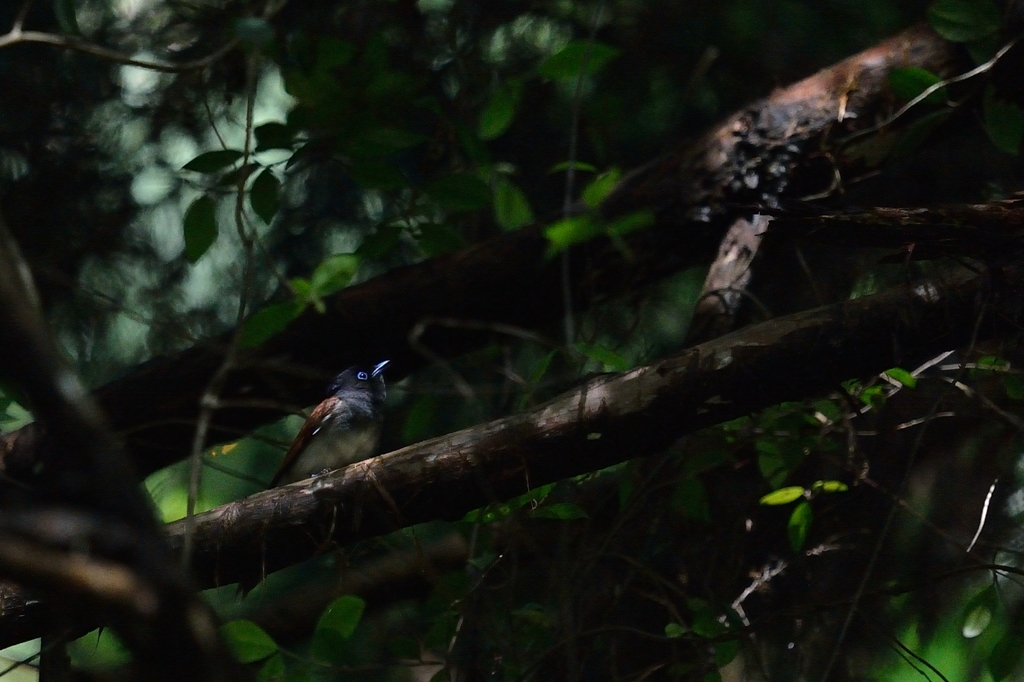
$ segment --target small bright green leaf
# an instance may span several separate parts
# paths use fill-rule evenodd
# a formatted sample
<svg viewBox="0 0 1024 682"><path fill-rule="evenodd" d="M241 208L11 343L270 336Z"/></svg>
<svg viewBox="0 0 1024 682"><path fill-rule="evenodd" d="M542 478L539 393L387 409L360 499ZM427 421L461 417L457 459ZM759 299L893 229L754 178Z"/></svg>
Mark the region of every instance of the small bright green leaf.
<svg viewBox="0 0 1024 682"><path fill-rule="evenodd" d="M886 398L884 387L880 385L866 387L857 397L866 405L870 406L875 409L881 409L884 405Z"/></svg>
<svg viewBox="0 0 1024 682"><path fill-rule="evenodd" d="M521 87L521 82L513 82L496 89L481 114L478 129L478 134L481 140L489 140L497 138L506 131L514 118L516 108L520 99Z"/></svg>
<svg viewBox="0 0 1024 682"><path fill-rule="evenodd" d="M938 75L919 67L906 67L891 70L888 75L890 87L895 95L902 100L907 101L912 100L928 88L942 80ZM924 102L930 104L941 104L946 101L947 97L946 89L943 87L930 94L925 98Z"/></svg>
<svg viewBox="0 0 1024 682"><path fill-rule="evenodd" d="M77 18L75 6L75 0L53 0L54 11L59 27L63 33L73 35L80 35L81 33Z"/></svg>
<svg viewBox="0 0 1024 682"><path fill-rule="evenodd" d="M236 19L233 26L235 37L239 39L246 48L264 48L274 40L275 34L274 28L264 19L254 16L249 16Z"/></svg>
<svg viewBox="0 0 1024 682"><path fill-rule="evenodd" d="M293 135L289 126L279 122L269 122L255 128L255 135L257 143L256 151L262 151L270 149L292 149Z"/></svg>
<svg viewBox="0 0 1024 682"><path fill-rule="evenodd" d="M762 497L758 503L771 506L788 504L804 497L806 490L800 486L788 486L777 490Z"/></svg>
<svg viewBox="0 0 1024 682"><path fill-rule="evenodd" d="M240 335L239 344L242 349L248 349L260 346L267 340L284 330L302 311L304 305L297 301L290 301L270 305L263 308L247 319L243 324Z"/></svg>
<svg viewBox="0 0 1024 682"><path fill-rule="evenodd" d="M359 597L352 595L345 595L335 600L324 612L317 625L316 630L330 630L338 634L342 639L346 639L352 635L361 620L365 607L365 601Z"/></svg>
<svg viewBox="0 0 1024 682"><path fill-rule="evenodd" d="M240 662L247 664L262 660L277 652L278 648L275 642L265 631L252 621L244 620L235 620L224 624L220 629L223 638Z"/></svg>
<svg viewBox="0 0 1024 682"><path fill-rule="evenodd" d="M491 200L491 190L479 177L470 173L457 173L427 184L424 190L429 196L443 206L455 211L471 211L481 209L487 206Z"/></svg>
<svg viewBox="0 0 1024 682"><path fill-rule="evenodd" d="M655 224L656 220L654 213L648 210L643 210L630 213L615 219L606 226L608 234L622 236L643 229Z"/></svg>
<svg viewBox="0 0 1024 682"><path fill-rule="evenodd" d="M427 256L433 256L457 250L465 246L465 240L455 229L447 225L432 223L426 223L419 226L420 235L417 241Z"/></svg>
<svg viewBox="0 0 1024 682"><path fill-rule="evenodd" d="M937 0L929 8L927 12L928 21L939 35L952 42L965 42L979 39L999 31L1001 20L1000 11L992 0Z"/></svg>
<svg viewBox="0 0 1024 682"><path fill-rule="evenodd" d="M586 215L582 215L560 220L545 228L545 235L549 242L547 255L552 256L575 244L593 239L603 233L603 226L598 220Z"/></svg>
<svg viewBox="0 0 1024 682"><path fill-rule="evenodd" d="M827 493L845 492L849 490L848 485L840 481L834 480L818 480L812 486L812 490Z"/></svg>
<svg viewBox="0 0 1024 682"><path fill-rule="evenodd" d="M214 200L205 194L192 203L186 212L183 223L185 248L184 253L189 262L194 263L206 252L216 239L218 234L218 229L216 221L216 206Z"/></svg>
<svg viewBox="0 0 1024 682"><path fill-rule="evenodd" d="M284 679L285 671L285 665L283 657L279 654L275 654L263 664L256 678L256 682L279 682Z"/></svg>
<svg viewBox="0 0 1024 682"><path fill-rule="evenodd" d="M978 359L976 363L977 369L987 371L1006 371L1011 367L1011 363L1006 359L994 356L985 356Z"/></svg>
<svg viewBox="0 0 1024 682"><path fill-rule="evenodd" d="M1003 378L1003 382L1008 397L1013 400L1024 400L1024 380L1019 375L1013 374L1006 374Z"/></svg>
<svg viewBox="0 0 1024 682"><path fill-rule="evenodd" d="M621 176L621 172L617 169L613 168L599 175L589 183L582 193L582 198L585 204L590 208L597 208L601 203L616 186Z"/></svg>
<svg viewBox="0 0 1024 682"><path fill-rule="evenodd" d="M681 638L686 634L687 630L684 626L678 623L672 622L666 625L664 630L666 638Z"/></svg>
<svg viewBox="0 0 1024 682"><path fill-rule="evenodd" d="M596 73L620 54L620 50L597 41L589 40L573 40L562 49L542 62L538 68L538 72L544 77L555 80L564 79L574 79L581 75L591 75Z"/></svg>
<svg viewBox="0 0 1024 682"><path fill-rule="evenodd" d="M585 511L575 503L564 502L566 503L556 503L543 505L534 510L531 515L535 518L543 518L561 520L573 520L589 518Z"/></svg>
<svg viewBox="0 0 1024 682"><path fill-rule="evenodd" d="M197 156L184 165L182 169L202 173L210 173L219 171L239 160L243 155L242 151L229 149L227 150L218 150L206 152Z"/></svg>
<svg viewBox="0 0 1024 682"><path fill-rule="evenodd" d="M268 225L272 222L278 210L279 204L279 194L280 182L269 168L265 168L257 177L250 190L250 203L255 213Z"/></svg>
<svg viewBox="0 0 1024 682"><path fill-rule="evenodd" d="M496 222L505 230L514 230L534 222L534 217L529 203L523 192L510 181L502 177L496 182L494 190L494 206Z"/></svg>
<svg viewBox="0 0 1024 682"><path fill-rule="evenodd" d="M631 363L619 354L603 346L586 344L581 342L575 344L575 348L584 355L590 359L602 364L605 371L626 371L632 367Z"/></svg>
<svg viewBox="0 0 1024 682"><path fill-rule="evenodd" d="M915 388L918 380L909 372L901 368L892 368L885 371L885 375L904 386L911 389Z"/></svg>
<svg viewBox="0 0 1024 682"><path fill-rule="evenodd" d="M806 500L797 505L791 514L787 528L790 544L794 551L800 551L803 547L805 543L810 525L813 519L813 512L810 504Z"/></svg>
<svg viewBox="0 0 1024 682"><path fill-rule="evenodd" d="M988 668L995 682L999 682L1010 675L1017 668L1024 653L1024 637L1014 632L1009 632L997 642L988 658Z"/></svg>
<svg viewBox="0 0 1024 682"><path fill-rule="evenodd" d="M579 161L565 161L557 164L548 171L551 174L562 171L566 171L570 168L574 168L577 172L585 172L596 173L597 169L594 165Z"/></svg>
<svg viewBox="0 0 1024 682"><path fill-rule="evenodd" d="M328 258L318 265L311 278L311 286L314 294L321 297L328 296L346 287L351 281L358 267L359 259L355 254L339 254Z"/></svg>
<svg viewBox="0 0 1024 682"><path fill-rule="evenodd" d="M990 84L986 89L983 104L984 123L987 134L995 146L1002 151L1016 156L1019 152L1021 142L1024 137L1024 114L1018 106L996 98L994 87Z"/></svg>

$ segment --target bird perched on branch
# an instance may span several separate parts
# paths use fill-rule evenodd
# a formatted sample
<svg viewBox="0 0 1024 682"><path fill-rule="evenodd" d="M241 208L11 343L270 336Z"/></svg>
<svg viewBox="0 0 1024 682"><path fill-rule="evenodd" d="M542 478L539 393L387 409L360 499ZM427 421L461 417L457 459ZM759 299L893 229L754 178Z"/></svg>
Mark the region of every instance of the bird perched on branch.
<svg viewBox="0 0 1024 682"><path fill-rule="evenodd" d="M356 366L348 368L337 376L328 389L330 396L316 406L298 433L285 456L280 468L271 481L270 487L288 484L337 469L372 456L380 438L386 390L382 372L389 361L385 360L370 368Z"/></svg>

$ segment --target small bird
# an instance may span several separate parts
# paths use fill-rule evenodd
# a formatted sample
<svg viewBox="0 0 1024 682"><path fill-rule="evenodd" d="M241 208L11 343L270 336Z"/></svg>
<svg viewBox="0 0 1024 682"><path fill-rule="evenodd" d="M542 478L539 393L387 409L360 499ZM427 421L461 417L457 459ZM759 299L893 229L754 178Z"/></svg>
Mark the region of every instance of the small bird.
<svg viewBox="0 0 1024 682"><path fill-rule="evenodd" d="M328 389L330 396L317 405L299 431L270 484L271 488L295 482L336 469L372 456L380 438L386 390L382 372L389 361L385 360L371 369L358 366L350 367L338 375Z"/></svg>

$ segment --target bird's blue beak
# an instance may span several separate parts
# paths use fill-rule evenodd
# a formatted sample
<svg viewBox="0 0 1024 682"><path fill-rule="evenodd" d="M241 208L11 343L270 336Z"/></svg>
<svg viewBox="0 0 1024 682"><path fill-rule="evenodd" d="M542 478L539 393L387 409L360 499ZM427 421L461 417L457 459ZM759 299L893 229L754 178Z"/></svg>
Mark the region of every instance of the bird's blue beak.
<svg viewBox="0 0 1024 682"><path fill-rule="evenodd" d="M381 374L388 363L389 364L390 360L384 360L376 365L373 369L371 377L375 377Z"/></svg>

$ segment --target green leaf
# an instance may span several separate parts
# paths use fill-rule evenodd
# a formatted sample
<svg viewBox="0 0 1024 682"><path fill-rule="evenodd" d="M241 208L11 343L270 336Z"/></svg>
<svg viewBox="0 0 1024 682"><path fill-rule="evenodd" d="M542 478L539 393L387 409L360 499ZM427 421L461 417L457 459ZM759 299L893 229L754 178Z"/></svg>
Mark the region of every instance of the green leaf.
<svg viewBox="0 0 1024 682"><path fill-rule="evenodd" d="M989 670L995 682L999 682L1010 675L1017 668L1024 650L1024 640L1019 633L1009 632L997 642L988 658L988 664Z"/></svg>
<svg viewBox="0 0 1024 682"><path fill-rule="evenodd" d="M613 168L599 175L589 183L582 193L582 198L584 202L588 207L593 209L598 207L601 203L616 186L621 176L621 172L617 169Z"/></svg>
<svg viewBox="0 0 1024 682"><path fill-rule="evenodd" d="M666 638L674 639L683 637L687 632L686 627L678 623L672 622L666 625L664 630Z"/></svg>
<svg viewBox="0 0 1024 682"><path fill-rule="evenodd" d="M575 344L575 348L581 353L590 359L602 364L604 371L625 371L630 369L633 365L622 356L607 348L602 346L586 344L581 342Z"/></svg>
<svg viewBox="0 0 1024 682"><path fill-rule="evenodd" d="M735 659L739 652L739 643L734 640L728 640L716 644L714 648L715 665L719 668L725 667Z"/></svg>
<svg viewBox="0 0 1024 682"><path fill-rule="evenodd" d="M1024 400L1024 380L1019 375L1011 374L1007 374L1003 377L1003 381L1007 396L1012 400Z"/></svg>
<svg viewBox="0 0 1024 682"><path fill-rule="evenodd" d="M598 220L586 215L581 215L560 220L546 227L544 232L549 244L547 253L549 257L558 253L575 244L590 240L603 233L603 226Z"/></svg>
<svg viewBox="0 0 1024 682"><path fill-rule="evenodd" d="M704 484L698 479L693 477L680 480L674 488L671 500L672 508L681 511L685 518L710 524L711 518L710 509Z"/></svg>
<svg viewBox="0 0 1024 682"><path fill-rule="evenodd" d="M919 67L905 67L892 69L888 75L890 87L895 95L902 100L908 101L912 100L928 88L942 80L938 75ZM926 96L924 102L930 104L942 104L948 99L945 86Z"/></svg>
<svg viewBox="0 0 1024 682"><path fill-rule="evenodd" d="M365 237L360 247L356 250L356 254L359 258L369 260L377 260L389 254L397 248L404 228L399 225L384 225L378 227L374 233Z"/></svg>
<svg viewBox="0 0 1024 682"><path fill-rule="evenodd" d="M510 181L502 177L496 182L494 190L494 206L496 222L505 230L514 230L534 222L534 217L529 203L523 192Z"/></svg>
<svg viewBox="0 0 1024 682"><path fill-rule="evenodd" d="M522 88L522 83L517 80L506 85L502 85L495 90L480 116L478 128L478 134L481 140L489 140L497 138L506 131L514 118L516 108L519 102Z"/></svg>
<svg viewBox="0 0 1024 682"><path fill-rule="evenodd" d="M275 654L264 663L259 672L256 678L256 682L279 682L284 679L285 671L285 667L284 658L279 654Z"/></svg>
<svg viewBox="0 0 1024 682"><path fill-rule="evenodd" d="M979 39L999 31L1001 20L1000 11L992 0L938 0L929 7L927 13L928 21L940 36L952 42L965 42Z"/></svg>
<svg viewBox="0 0 1024 682"><path fill-rule="evenodd" d="M889 151L886 160L891 163L907 157L926 142L930 136L952 116L952 108L943 108L924 115L913 122L899 138ZM864 284L877 287L877 282L869 280ZM875 292L867 290L864 295Z"/></svg>
<svg viewBox="0 0 1024 682"><path fill-rule="evenodd" d="M219 171L240 159L243 155L242 151L229 149L227 150L216 150L203 153L194 158L183 166L182 169L202 173L211 173Z"/></svg>
<svg viewBox="0 0 1024 682"><path fill-rule="evenodd" d="M813 491L828 493L845 492L849 490L848 485L840 481L834 480L820 480L813 483L812 488Z"/></svg>
<svg viewBox="0 0 1024 682"><path fill-rule="evenodd" d="M254 131L257 143L256 151L263 151L271 149L291 149L293 142L293 134L291 128L285 124L278 122L270 122L256 127Z"/></svg>
<svg viewBox="0 0 1024 682"><path fill-rule="evenodd" d="M205 194L192 203L186 212L183 223L183 228L185 247L184 253L189 262L194 263L206 252L216 239L218 234L218 229L216 221L216 206L214 200Z"/></svg>
<svg viewBox="0 0 1024 682"><path fill-rule="evenodd" d="M265 47L273 42L275 35L274 27L264 19L254 16L247 16L235 20L233 27L235 36L239 39L246 48L252 49Z"/></svg>
<svg viewBox="0 0 1024 682"><path fill-rule="evenodd" d="M573 520L589 518L585 511L575 503L564 502L566 503L556 503L543 505L534 510L531 515L535 518L543 518L561 520Z"/></svg>
<svg viewBox="0 0 1024 682"><path fill-rule="evenodd" d="M220 629L221 635L240 662L246 664L262 660L278 651L278 647L271 637L261 628L250 620L236 620L224 624Z"/></svg>
<svg viewBox="0 0 1024 682"><path fill-rule="evenodd" d="M562 171L566 171L571 168L572 168L579 172L585 172L596 173L597 169L594 165L579 161L565 161L557 164L548 171L551 174Z"/></svg>
<svg viewBox="0 0 1024 682"><path fill-rule="evenodd" d="M53 0L54 13L62 33L73 35L80 35L81 33L77 20L75 4L75 0Z"/></svg>
<svg viewBox="0 0 1024 682"><path fill-rule="evenodd" d="M336 633L344 640L352 635L361 620L365 607L365 601L359 597L352 595L343 595L330 604L322 615L316 627L317 631L329 630Z"/></svg>
<svg viewBox="0 0 1024 682"><path fill-rule="evenodd" d="M359 259L355 254L339 254L328 258L318 265L310 279L312 291L316 296L323 297L328 296L346 287L351 281L358 267Z"/></svg>
<svg viewBox="0 0 1024 682"><path fill-rule="evenodd" d="M718 619L717 615L707 602L701 599L693 598L687 600L687 604L693 614L691 630L697 635L702 637L711 638L719 636L727 631L726 626Z"/></svg>
<svg viewBox="0 0 1024 682"><path fill-rule="evenodd" d="M594 40L573 40L562 49L542 62L538 68L538 72L544 77L555 80L566 79L574 79L582 75L593 75L619 55L621 50Z"/></svg>
<svg viewBox="0 0 1024 682"><path fill-rule="evenodd" d="M999 596L994 585L989 585L977 593L964 606L964 618L962 626L962 633L964 637L970 639L978 636L987 629L999 604Z"/></svg>
<svg viewBox="0 0 1024 682"><path fill-rule="evenodd" d="M810 525L813 519L813 512L810 504L806 500L797 505L791 514L787 527L788 534L791 546L794 551L800 551L803 547L805 543Z"/></svg>
<svg viewBox="0 0 1024 682"><path fill-rule="evenodd" d="M912 389L916 387L917 379L909 372L901 368L896 367L885 371L884 374L895 381L908 388Z"/></svg>
<svg viewBox="0 0 1024 682"><path fill-rule="evenodd" d="M290 301L281 303L272 304L258 311L244 322L240 334L239 344L242 349L255 348L282 331L301 313L304 307L302 303L297 301Z"/></svg>
<svg viewBox="0 0 1024 682"><path fill-rule="evenodd" d="M265 168L257 177L250 190L250 203L254 212L268 225L272 222L278 210L279 204L279 194L280 182L269 168Z"/></svg>
<svg viewBox="0 0 1024 682"><path fill-rule="evenodd" d="M1024 114L1018 106L996 98L994 87L990 83L986 89L983 104L984 123L987 134L998 150L1014 155L1018 155L1024 132Z"/></svg>
<svg viewBox="0 0 1024 682"><path fill-rule="evenodd" d="M875 409L880 409L884 406L886 398L884 386L879 385L866 387L857 397L866 405L870 406Z"/></svg>
<svg viewBox="0 0 1024 682"><path fill-rule="evenodd" d="M609 234L613 235L622 236L648 227L656 223L656 219L654 211L644 210L629 213L615 219L607 225L606 229Z"/></svg>
<svg viewBox="0 0 1024 682"><path fill-rule="evenodd" d="M420 235L417 241L427 256L433 256L457 250L465 246L465 240L456 230L447 225L431 223L426 223L419 226Z"/></svg>
<svg viewBox="0 0 1024 682"><path fill-rule="evenodd" d="M457 173L427 184L424 190L430 197L446 208L456 211L471 211L481 209L487 206L491 200L491 190L479 177L470 173Z"/></svg>
<svg viewBox="0 0 1024 682"><path fill-rule="evenodd" d="M763 505L774 506L788 504L804 497L806 490L800 486L790 486L781 488L760 498L759 503Z"/></svg>

